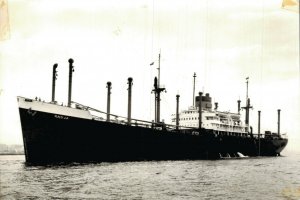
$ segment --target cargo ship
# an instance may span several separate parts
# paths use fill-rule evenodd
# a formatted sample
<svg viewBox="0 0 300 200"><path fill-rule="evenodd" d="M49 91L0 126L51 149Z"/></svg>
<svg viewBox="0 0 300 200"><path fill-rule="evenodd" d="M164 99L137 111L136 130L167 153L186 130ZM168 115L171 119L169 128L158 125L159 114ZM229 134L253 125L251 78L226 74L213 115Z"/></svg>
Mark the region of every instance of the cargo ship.
<svg viewBox="0 0 300 200"><path fill-rule="evenodd" d="M55 84L57 73L57 64L53 65L52 84L52 99L48 102L35 98L17 97L18 102L24 148L26 164L47 164L76 162L80 163L95 162L146 161L151 160L188 160L234 158L261 156L279 156L289 140L280 133L280 110L278 110L278 133L272 133L268 131L260 134L260 127L257 133L253 133L253 129L249 125L250 99L247 94L246 106L241 109L239 100L237 113L219 111L216 103L213 109L210 95L200 93L195 98L195 88L193 92L193 105L186 110L179 112L179 95L176 95L176 114L172 115L172 124L167 124L160 120L160 110L161 92L165 92L165 87L160 85L160 75L154 79L154 86L152 91L155 97L155 120L149 121L131 118L131 96L133 79L128 77L128 107L127 118L110 113L111 82L107 82L107 107L106 112L72 101L71 97L72 91L72 75L74 71L73 59L69 59L69 81L68 104L63 106L55 101ZM246 110L245 124L241 119L240 109ZM194 89L195 87L195 74L194 76Z"/></svg>

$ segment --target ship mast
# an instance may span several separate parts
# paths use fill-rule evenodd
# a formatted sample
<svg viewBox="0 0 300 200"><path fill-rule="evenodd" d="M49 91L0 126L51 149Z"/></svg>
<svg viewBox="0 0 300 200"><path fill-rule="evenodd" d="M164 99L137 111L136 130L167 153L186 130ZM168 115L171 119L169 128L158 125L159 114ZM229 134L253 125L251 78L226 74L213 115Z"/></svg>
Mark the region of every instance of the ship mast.
<svg viewBox="0 0 300 200"><path fill-rule="evenodd" d="M246 80L246 103L248 99L248 84L249 82L248 81L249 77L247 77Z"/></svg>
<svg viewBox="0 0 300 200"><path fill-rule="evenodd" d="M247 131L250 131L248 130L249 128L249 112L250 108L254 108L250 105L250 98L248 96L248 88L249 80L248 82L249 77L247 77L246 80L246 106L241 108L245 109L246 114L245 117L245 123L247 127Z"/></svg>
<svg viewBox="0 0 300 200"><path fill-rule="evenodd" d="M155 96L155 123L159 123L160 121L160 93L166 90L165 89L165 88L160 86L160 63L161 53L159 53L158 68L157 67L158 71L158 77L159 78L155 77L154 82L154 89L152 91L154 92Z"/></svg>

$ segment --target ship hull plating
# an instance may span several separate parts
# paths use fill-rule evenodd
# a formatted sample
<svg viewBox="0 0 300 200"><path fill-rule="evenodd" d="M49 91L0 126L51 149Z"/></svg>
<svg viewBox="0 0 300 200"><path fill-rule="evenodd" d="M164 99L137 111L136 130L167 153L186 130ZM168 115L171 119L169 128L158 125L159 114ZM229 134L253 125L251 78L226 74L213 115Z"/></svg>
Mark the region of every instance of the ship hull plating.
<svg viewBox="0 0 300 200"><path fill-rule="evenodd" d="M215 132L211 130L202 129L200 132L198 129L190 130L165 130L160 128L148 127L141 127L133 125L127 125L89 119L85 119L81 118L38 111L34 111L30 109L19 108L22 130L25 154L27 163L32 164L79 162L102 162L152 160L173 160L196 159L217 159L223 156L237 156L237 152L250 156L278 156L287 143L287 139L277 138L262 138L260 139L235 135L224 132Z"/></svg>

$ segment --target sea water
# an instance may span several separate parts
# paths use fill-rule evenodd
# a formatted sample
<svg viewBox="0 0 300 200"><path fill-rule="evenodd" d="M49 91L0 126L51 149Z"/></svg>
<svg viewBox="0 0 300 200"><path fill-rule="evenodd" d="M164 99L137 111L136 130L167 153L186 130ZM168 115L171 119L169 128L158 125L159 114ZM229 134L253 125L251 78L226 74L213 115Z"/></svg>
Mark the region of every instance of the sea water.
<svg viewBox="0 0 300 200"><path fill-rule="evenodd" d="M266 200L283 199L300 199L300 153L289 153L291 154L279 157L271 157L236 159L230 159L213 161L209 160L185 161L155 161L83 164L73 163L69 165L53 166L26 166L24 162L24 156L0 156L0 199L221 199L262 199Z"/></svg>

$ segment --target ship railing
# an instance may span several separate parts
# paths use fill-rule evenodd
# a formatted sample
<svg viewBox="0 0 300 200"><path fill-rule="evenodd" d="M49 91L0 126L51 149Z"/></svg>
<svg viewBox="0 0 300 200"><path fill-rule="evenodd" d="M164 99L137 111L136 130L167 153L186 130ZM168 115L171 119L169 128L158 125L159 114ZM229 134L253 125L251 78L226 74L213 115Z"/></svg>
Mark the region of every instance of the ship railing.
<svg viewBox="0 0 300 200"><path fill-rule="evenodd" d="M191 133L191 131L189 130L196 129L198 128L186 126L178 126L171 124L167 124L163 122L158 122L142 120L133 118L131 121L130 125L133 126L143 127L150 128L158 130L162 130L164 129L173 132L187 133ZM72 108L77 109L84 110L93 111L102 115L102 116L95 115L90 112L91 117L93 120L102 121L107 121L106 116L107 118L107 113L103 111L82 104L74 101L72 101L74 107ZM124 125L128 125L128 121L127 117L125 117L113 114L108 114L112 117L109 121L112 123L120 124ZM19 98L28 99L30 98L21 97L23 96L18 96ZM47 102L49 103L53 103L59 105L57 102ZM34 101L34 99L30 99L31 100Z"/></svg>
<svg viewBox="0 0 300 200"><path fill-rule="evenodd" d="M94 115L92 115L92 119L95 120L100 121L104 121L106 120L102 117Z"/></svg>
<svg viewBox="0 0 300 200"><path fill-rule="evenodd" d="M27 102L38 102L50 104L55 104L53 105L65 107L67 106L63 104L63 102L60 103L56 101L46 101L40 98L41 97L30 98L21 96L17 96L17 98L18 102L21 98L22 99Z"/></svg>
<svg viewBox="0 0 300 200"><path fill-rule="evenodd" d="M187 131L191 129L197 129L194 127L182 126L178 126L170 124L167 124L163 122L159 122L149 121L137 119L132 118L131 121L130 126L134 126L150 128L158 130L162 130L164 129L170 131L176 131L177 129L182 133L189 132L191 131ZM92 115L91 113L92 119L102 121L107 121L106 119L107 113L91 107L72 101L76 106L77 104L78 109L82 109L96 112L102 114L102 117L97 115ZM115 123L125 125L129 125L127 117L117 115L113 114L108 114L113 118L109 120L111 123Z"/></svg>

